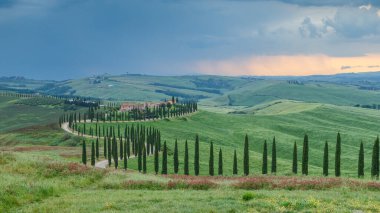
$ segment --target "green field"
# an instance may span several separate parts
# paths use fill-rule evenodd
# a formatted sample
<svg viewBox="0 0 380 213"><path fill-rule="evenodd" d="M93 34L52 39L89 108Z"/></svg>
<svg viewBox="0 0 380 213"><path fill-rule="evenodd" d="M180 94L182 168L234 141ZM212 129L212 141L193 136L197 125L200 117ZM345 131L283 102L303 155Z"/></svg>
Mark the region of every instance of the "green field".
<svg viewBox="0 0 380 213"><path fill-rule="evenodd" d="M273 101L284 100L289 100L313 103L322 103L351 106L358 104L380 104L380 90L366 90L366 86L373 85L371 86L377 89L379 73L370 74L365 73L353 75L351 78L341 75L320 77L322 76L316 76L292 78L288 77L278 78L254 77L232 77L199 75L189 76L160 76L138 75L122 75L116 76L104 75L87 78L69 80L56 82L46 81L39 81L24 79L18 80L18 84L33 85L39 84L39 87L33 86L26 86L25 88L53 95L73 95L121 101L127 100L132 101L156 101L165 99L173 95L181 98L190 99L196 99L200 100L200 104L209 107L226 107L232 109L239 107L250 107ZM17 84L6 84L9 79L0 79L0 84L8 85L7 88L14 89L21 89ZM291 83L287 80L297 80L297 84Z"/></svg>
<svg viewBox="0 0 380 213"><path fill-rule="evenodd" d="M22 104L22 100L30 98L22 98L8 97L0 96L0 112L1 116L0 129L0 133L9 130L13 130L36 125L40 125L47 124L55 122L58 116L62 114L62 109L58 106L48 105L38 105L34 106L25 104Z"/></svg>
<svg viewBox="0 0 380 213"><path fill-rule="evenodd" d="M336 136L339 131L342 136L342 175L346 177L355 177L357 173L357 167L358 149L361 141L364 141L366 170L367 178L370 171L372 147L379 130L380 111L347 107L340 107L331 105L288 102L283 102L266 107L253 114L238 115L234 114L214 113L207 111L201 111L191 116L169 120L149 122L144 122L145 126L155 126L161 131L163 140L167 141L169 148L169 155L173 152L174 140L178 139L181 162L184 154L184 141L189 140L190 160L192 158L194 139L196 134L200 135L201 165L201 175L208 175L209 144L213 140L215 157L218 150L222 148L224 156L225 174L232 175L233 150L237 149L238 161L242 162L244 136L248 134L250 141L250 152L251 170L253 174L261 174L262 154L264 140L268 141L269 157L271 153L272 138L277 137L278 174L286 175L291 173L293 144L296 140L298 147L298 159L301 160L303 136L306 132L309 136L310 156L310 175L322 175L322 165L323 149L326 139L329 143L330 159L330 175L333 171ZM153 172L153 157L148 157L148 171ZM118 127L116 123L100 123L101 125ZM130 167L136 169L136 160L131 160ZM170 171L172 173L172 158L169 156ZM87 132L90 127L94 128L94 124L86 124ZM240 163L239 170L242 174L242 163ZM125 127L125 123L120 126Z"/></svg>
<svg viewBox="0 0 380 213"><path fill-rule="evenodd" d="M158 77L148 76L126 75L122 76L110 76L95 84L90 82L91 78L58 82L26 81L24 87L22 80L8 84L16 88L38 89L44 86L52 92L102 98L104 102L129 100L136 101L152 101L172 98L170 94L188 98L196 97L200 99L198 112L183 117L144 122L143 125L157 127L168 145L168 170L172 175L174 141L178 138L180 166L179 171L183 174L184 142L188 139L189 149L190 174L193 174L194 139L197 133L200 137L200 177L164 176L153 174L153 156L147 158L148 174L137 173L137 159L128 159L128 172L111 168L103 170L81 165L81 146L83 138L64 131L58 126L58 119L68 108L55 99L39 97L25 98L0 96L0 189L0 212L82 212L86 211L101 212L157 212L162 209L171 212L181 211L188 212L348 212L357 211L380 212L379 181L369 182L373 142L379 133L380 110L351 107L356 104L378 104L380 92L363 90L350 83L306 81L302 84L289 84L286 80L205 76ZM241 177L243 170L243 145L245 133L249 135L250 165L250 178L274 181L289 178L290 183L300 181L322 184L321 188L276 187L264 185L256 189L235 187L238 182L250 181ZM342 179L322 178L322 167L323 147L326 139L329 143L330 176L334 176L334 163L336 135L339 131L342 137ZM268 164L270 172L272 140L275 136L277 143L277 175L261 175L262 154L264 140L268 141ZM209 149L211 140L214 144L215 174L217 170L217 158L219 149L223 149L224 177L208 177ZM300 176L303 137L305 133L309 135L309 177ZM358 151L361 140L365 144L365 179L361 180L357 178ZM293 142L298 144L299 175L291 175ZM237 149L239 177L232 177L233 152ZM106 123L100 125L123 127L132 123ZM86 138L89 158L90 142L96 139ZM323 185L325 181L338 181L336 185ZM87 108L74 107L84 113ZM87 129L96 124L86 124ZM99 147L102 154L102 139ZM242 199L248 194L249 200ZM170 189L172 183L178 184Z"/></svg>
<svg viewBox="0 0 380 213"><path fill-rule="evenodd" d="M94 212L159 212L163 209L169 212L245 212L249 211L272 212L307 211L338 212L349 212L353 210L360 210L368 212L377 212L380 208L378 191L366 190L350 185L331 189L311 190L303 190L269 189L255 190L237 189L224 180L215 179L210 181L218 184L211 188L193 189L163 189L158 186L167 184L171 181L179 181L174 177L166 177L140 174L134 171L123 172L119 171L94 169L71 163L65 158L61 157L58 153L73 152L62 147L53 150L27 151L2 151L0 158L0 212L7 212ZM249 194L249 199L242 199Z"/></svg>

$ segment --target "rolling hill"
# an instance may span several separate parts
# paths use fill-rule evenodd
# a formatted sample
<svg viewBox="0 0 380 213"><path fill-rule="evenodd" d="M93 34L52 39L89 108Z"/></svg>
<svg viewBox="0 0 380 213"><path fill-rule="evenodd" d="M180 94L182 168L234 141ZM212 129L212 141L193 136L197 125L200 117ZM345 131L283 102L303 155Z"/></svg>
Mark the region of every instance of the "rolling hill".
<svg viewBox="0 0 380 213"><path fill-rule="evenodd" d="M29 85L23 89L53 95L71 95L98 98L115 101L153 101L162 100L174 95L183 99L197 99L206 108L221 107L226 108L230 111L241 108L250 107L278 100L289 100L313 103L322 103L346 106L380 104L380 92L376 86L380 81L380 73L365 73L363 74L343 74L328 76L284 77L234 77L212 76L159 76L137 75L130 74L117 76L105 75L87 78L61 81L36 81L22 78L18 79L18 84L6 84L5 81L10 78L0 78L3 90L21 90L20 85Z"/></svg>
<svg viewBox="0 0 380 213"><path fill-rule="evenodd" d="M342 136L342 176L356 177L358 149L361 141L365 143L365 151L366 175L370 172L371 155L373 143L379 132L380 124L380 111L350 107L338 106L327 104L315 104L285 101L259 109L253 114L235 115L237 114L214 113L207 111L201 111L191 116L172 120L148 122L143 122L144 125L156 127L161 130L163 139L167 141L169 148L169 153L173 153L174 139L178 139L181 163L184 155L184 141L189 140L190 153L194 153L193 147L195 134L199 134L201 143L201 174L206 175L208 171L208 156L210 141L214 142L215 154L221 147L223 151L226 174L232 175L233 152L236 148L238 155L238 162L242 162L244 135L248 134L250 141L251 168L254 174L261 174L262 152L264 140L268 140L270 151L273 137L277 139L278 174L291 174L293 142L298 142L298 159L301 159L303 137L305 133L309 135L310 151L310 175L322 175L322 165L323 149L325 141L329 142L331 168L333 169L336 137L339 131ZM148 171L153 172L153 157L148 157ZM136 169L136 160L132 159L129 165ZM90 127L94 128L94 124L86 124L87 133ZM116 126L120 124L99 123L106 126L113 125ZM169 156L169 163L172 163L172 156ZM242 164L239 164L239 171L242 171ZM120 125L124 127L125 123Z"/></svg>

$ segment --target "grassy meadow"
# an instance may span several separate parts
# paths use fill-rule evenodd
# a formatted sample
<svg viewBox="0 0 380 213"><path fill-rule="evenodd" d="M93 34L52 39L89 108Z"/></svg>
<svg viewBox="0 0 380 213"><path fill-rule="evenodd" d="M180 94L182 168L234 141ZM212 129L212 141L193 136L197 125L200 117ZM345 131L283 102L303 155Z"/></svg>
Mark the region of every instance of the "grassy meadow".
<svg viewBox="0 0 380 213"><path fill-rule="evenodd" d="M308 133L310 150L309 157L309 174L318 176L322 174L322 164L323 150L325 141L329 141L330 174L333 174L336 138L339 131L341 133L342 141L342 176L349 177L356 177L358 153L360 142L364 141L365 153L365 171L368 177L370 171L372 146L379 132L380 111L348 107L341 107L324 104L314 104L295 102L285 102L266 106L252 114L236 114L214 113L202 110L190 116L166 120L143 122L146 126L152 126L160 129L162 136L162 141L167 141L169 149L169 171L173 173L172 158L175 138L179 141L180 171L183 172L184 143L187 139L189 143L190 163L193 159L195 135L199 133L201 154L200 163L201 175L208 175L208 162L210 141L214 143L214 155L217 156L218 150L222 149L226 175L232 175L233 151L237 150L238 161L242 163L244 135L248 133L250 144L250 152L251 172L256 175L261 173L263 143L267 139L270 166L271 157L272 138L276 136L278 164L278 175L290 175L292 163L293 142L297 142L298 148L298 158L300 163L302 152L303 134ZM131 123L107 123L100 123L101 127L113 125L117 128L119 124L123 130L125 125L131 125ZM153 173L153 157L148 157L148 171ZM135 159L131 159L130 166L135 169L137 168ZM90 127L94 128L95 124L85 124L88 132ZM238 168L241 175L243 164L239 163ZM193 171L192 164L190 164L190 171ZM215 165L218 163L215 157Z"/></svg>
<svg viewBox="0 0 380 213"><path fill-rule="evenodd" d="M85 113L88 108L71 108L56 100L41 98L25 98L0 96L0 212L148 212L162 212L162 208L169 212L350 212L355 211L380 212L379 182L370 180L370 168L373 142L379 133L380 110L351 107L355 104L378 104L380 92L364 90L350 84L310 81L303 84L290 84L283 80L202 76L163 77L126 75L108 77L96 84L90 82L90 78L57 82L25 81L25 88L21 80L8 84L16 89L21 88L41 90L46 89L59 93L98 97L111 101L156 101L170 98L170 94L176 94L180 97L200 97L199 112L182 117L140 123L158 128L168 145L168 176L153 175L153 156L147 157L148 175L137 172L137 159L128 159L128 172L111 168L99 169L81 165L81 140L87 140L87 153L90 158L90 142L96 138L83 138L63 131L58 124L58 117L74 109ZM325 140L329 142L330 177L334 174L335 143L338 131L342 137L342 178L322 178L322 159ZM302 143L305 132L309 137L309 176L291 175L293 143L298 143L299 174L301 170ZM200 177L183 176L184 143L188 140L189 148L190 175L194 173L193 162L195 134L200 135ZM272 142L274 136L277 142L277 175L261 175L262 154L264 140L268 141L268 164L270 172ZM216 173L219 148L223 150L224 177L208 177L209 149L211 140L214 144L215 168ZM243 145L245 133L249 135L250 165L250 174L247 178L240 176L243 172ZM365 176L364 180L356 178L359 144L363 140L365 151ZM180 176L173 175L173 155L175 138L179 144ZM233 152L237 150L239 176L232 176ZM101 123L99 125L124 127L133 123ZM96 124L86 123L87 130ZM101 161L103 140L100 140Z"/></svg>
<svg viewBox="0 0 380 213"><path fill-rule="evenodd" d="M236 188L232 182L242 180L213 178L207 180L194 178L189 180L183 177L142 174L132 170L125 172L121 170L117 171L110 169L102 170L84 166L78 163L74 163L57 153L72 152L62 147L50 150L14 150L2 151L0 155L0 208L0 212L103 212L160 212L163 208L168 212L264 212L322 211L327 212L349 212L353 210L362 210L368 212L375 212L380 209L378 185L369 189L358 187L354 185L368 183L361 181L354 183L349 182L354 180L344 179L342 185L311 190L299 189L272 189L268 186L258 190Z"/></svg>

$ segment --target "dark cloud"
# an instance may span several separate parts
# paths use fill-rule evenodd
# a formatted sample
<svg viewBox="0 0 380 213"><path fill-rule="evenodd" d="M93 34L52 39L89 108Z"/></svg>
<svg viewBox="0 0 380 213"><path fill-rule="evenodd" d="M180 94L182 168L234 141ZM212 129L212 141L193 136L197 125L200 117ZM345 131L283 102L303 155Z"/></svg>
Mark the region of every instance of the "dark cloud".
<svg viewBox="0 0 380 213"><path fill-rule="evenodd" d="M302 36L308 38L320 38L322 35L321 29L316 25L313 23L309 17L306 17L299 28L299 31Z"/></svg>
<svg viewBox="0 0 380 213"><path fill-rule="evenodd" d="M325 27L331 27L339 35L349 38L359 38L371 36L380 36L380 18L377 13L377 9L369 7L370 8L339 8L333 18L328 18L324 20Z"/></svg>
<svg viewBox="0 0 380 213"><path fill-rule="evenodd" d="M17 1L11 0L0 0L0 8L8 8L13 6L16 2Z"/></svg>
<svg viewBox="0 0 380 213"><path fill-rule="evenodd" d="M285 2L283 3L296 4L302 6L358 6L370 4L374 6L380 6L380 1L378 0L276 0L278 1Z"/></svg>

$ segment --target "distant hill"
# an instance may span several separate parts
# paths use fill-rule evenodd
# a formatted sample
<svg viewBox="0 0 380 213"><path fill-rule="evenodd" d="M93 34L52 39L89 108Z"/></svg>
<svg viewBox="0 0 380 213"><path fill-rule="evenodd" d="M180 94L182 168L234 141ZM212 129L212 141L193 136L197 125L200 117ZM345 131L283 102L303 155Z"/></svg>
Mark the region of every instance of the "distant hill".
<svg viewBox="0 0 380 213"><path fill-rule="evenodd" d="M217 106L232 107L237 106L250 107L278 100L287 100L340 105L365 105L380 104L380 72L373 72L369 73L351 73L321 76L322 75L291 77L293 76L257 77L233 77L201 75L197 76L160 76L138 75L131 74L114 76L108 74L100 76L62 81L47 81L33 80L20 77L0 77L0 90L27 92L36 92L54 95L70 95L99 98L117 101L131 100L136 101L147 101L162 100L171 96L176 96L183 99L194 99L199 100L201 105L208 106Z"/></svg>

